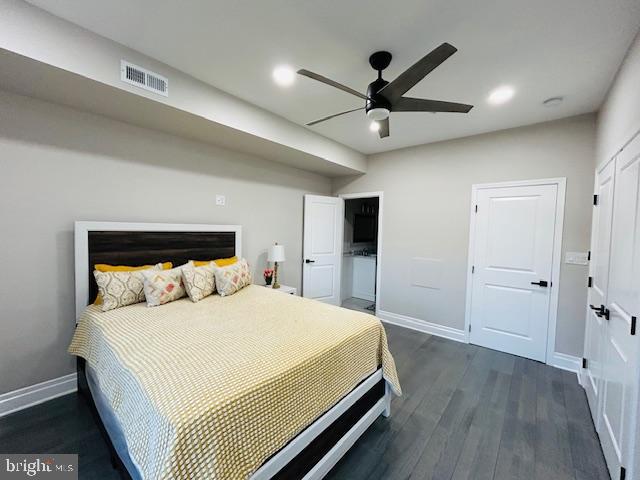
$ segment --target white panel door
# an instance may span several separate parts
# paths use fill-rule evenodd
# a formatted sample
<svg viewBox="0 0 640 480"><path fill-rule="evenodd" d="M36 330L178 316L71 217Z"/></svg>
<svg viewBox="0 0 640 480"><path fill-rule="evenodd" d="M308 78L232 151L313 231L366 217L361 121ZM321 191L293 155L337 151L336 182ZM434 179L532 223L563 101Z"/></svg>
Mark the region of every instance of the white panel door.
<svg viewBox="0 0 640 480"><path fill-rule="evenodd" d="M588 303L586 315L586 322L584 356L587 362L584 372L583 383L587 396L592 416L596 429L600 427L600 395L602 380L603 356L606 321L602 313L607 302L611 232L613 206L615 162L612 160L596 172L595 185L595 194L598 200L593 209L592 225L590 275L592 280L588 295Z"/></svg>
<svg viewBox="0 0 640 480"><path fill-rule="evenodd" d="M303 271L303 296L325 302L337 305L341 303L340 273L342 253L344 214L344 207L342 198L311 195L304 196Z"/></svg>
<svg viewBox="0 0 640 480"><path fill-rule="evenodd" d="M517 186L478 189L476 198L477 208L475 215L474 269L471 298L471 343L545 362L549 313L557 198L557 184Z"/></svg>
<svg viewBox="0 0 640 480"><path fill-rule="evenodd" d="M615 192L612 228L609 281L607 304L609 319L607 323L604 350L605 360L603 372L602 405L602 424L599 433L605 456L612 478L619 478L620 467L631 468L632 451L635 433L638 381L637 361L639 337L632 327L640 311L640 137L622 151L616 159ZM626 478L638 478L638 472L631 472Z"/></svg>

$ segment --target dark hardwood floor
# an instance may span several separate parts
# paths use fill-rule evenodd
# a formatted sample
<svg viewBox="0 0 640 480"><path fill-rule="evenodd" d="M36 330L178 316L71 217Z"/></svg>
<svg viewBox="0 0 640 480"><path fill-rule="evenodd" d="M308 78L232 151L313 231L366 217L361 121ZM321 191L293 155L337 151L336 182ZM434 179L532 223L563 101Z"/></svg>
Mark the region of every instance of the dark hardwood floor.
<svg viewBox="0 0 640 480"><path fill-rule="evenodd" d="M605 480L609 477L589 413L585 395L574 375L539 363L471 345L462 344L392 326L386 326L391 350L395 358L404 393L403 397L393 399L391 418L379 418L330 473L327 478L335 480L393 479L554 480ZM80 453L80 479L116 480L120 476L111 467L108 450L85 402L72 394L0 419L0 453Z"/></svg>

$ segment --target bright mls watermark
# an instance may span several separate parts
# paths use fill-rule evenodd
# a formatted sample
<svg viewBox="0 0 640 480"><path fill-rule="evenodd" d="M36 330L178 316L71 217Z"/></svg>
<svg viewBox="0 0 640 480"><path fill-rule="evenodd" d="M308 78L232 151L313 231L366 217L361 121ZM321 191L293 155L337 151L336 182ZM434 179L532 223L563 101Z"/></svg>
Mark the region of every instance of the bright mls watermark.
<svg viewBox="0 0 640 480"><path fill-rule="evenodd" d="M0 454L0 480L37 479L60 480L78 480L78 454Z"/></svg>

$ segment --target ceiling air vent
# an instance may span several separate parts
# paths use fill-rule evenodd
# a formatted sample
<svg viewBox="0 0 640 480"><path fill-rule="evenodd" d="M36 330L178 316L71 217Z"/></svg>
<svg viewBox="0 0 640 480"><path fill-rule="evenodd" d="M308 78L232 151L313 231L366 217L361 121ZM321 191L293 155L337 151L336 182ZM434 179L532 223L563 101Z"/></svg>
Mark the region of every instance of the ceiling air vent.
<svg viewBox="0 0 640 480"><path fill-rule="evenodd" d="M121 80L128 83L164 96L168 96L168 80L167 78L126 61L122 59L121 64Z"/></svg>

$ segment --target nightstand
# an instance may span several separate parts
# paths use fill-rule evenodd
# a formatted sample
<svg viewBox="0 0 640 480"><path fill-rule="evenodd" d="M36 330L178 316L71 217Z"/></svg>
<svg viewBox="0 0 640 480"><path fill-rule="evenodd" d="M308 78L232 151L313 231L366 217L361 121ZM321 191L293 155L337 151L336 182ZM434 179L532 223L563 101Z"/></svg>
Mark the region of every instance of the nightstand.
<svg viewBox="0 0 640 480"><path fill-rule="evenodd" d="M292 295L297 295L297 289L294 287L287 286L281 284L279 289L276 289L276 291ZM262 285L266 288L271 288L272 290L272 285Z"/></svg>

